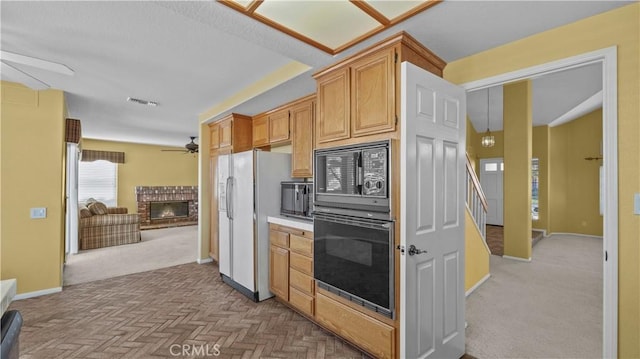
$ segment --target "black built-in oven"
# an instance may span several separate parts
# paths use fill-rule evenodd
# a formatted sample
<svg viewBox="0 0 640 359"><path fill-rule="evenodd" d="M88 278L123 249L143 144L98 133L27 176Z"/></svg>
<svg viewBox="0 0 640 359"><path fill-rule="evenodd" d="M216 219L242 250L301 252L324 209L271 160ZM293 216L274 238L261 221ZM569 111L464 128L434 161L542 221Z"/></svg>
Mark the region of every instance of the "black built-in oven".
<svg viewBox="0 0 640 359"><path fill-rule="evenodd" d="M315 151L315 164L314 181L315 185L314 222L314 276L319 287L334 293L353 302L389 317L394 318L394 290L395 286L394 257L394 222L390 215L389 180L390 141L381 141L372 143Z"/></svg>
<svg viewBox="0 0 640 359"><path fill-rule="evenodd" d="M364 218L353 216L322 213L316 213L314 220L314 275L318 282L319 287L339 295L365 307L389 317L393 317L394 307L394 259L393 243L394 239L393 222L388 220Z"/></svg>

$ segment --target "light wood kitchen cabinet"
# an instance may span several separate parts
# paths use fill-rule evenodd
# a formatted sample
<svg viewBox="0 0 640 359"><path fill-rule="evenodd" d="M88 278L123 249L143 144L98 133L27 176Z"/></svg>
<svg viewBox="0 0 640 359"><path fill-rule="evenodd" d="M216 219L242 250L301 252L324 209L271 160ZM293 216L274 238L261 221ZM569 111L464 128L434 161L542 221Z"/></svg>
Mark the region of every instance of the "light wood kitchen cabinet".
<svg viewBox="0 0 640 359"><path fill-rule="evenodd" d="M395 130L395 110L394 63L395 49L388 49L364 57L350 65L352 83L351 100L352 127L351 132L354 137Z"/></svg>
<svg viewBox="0 0 640 359"><path fill-rule="evenodd" d="M209 123L210 143L210 150L215 150L219 148L220 144L219 128L219 124L217 123L211 123L210 125Z"/></svg>
<svg viewBox="0 0 640 359"><path fill-rule="evenodd" d="M264 116L254 117L252 127L253 125L253 147L259 147L269 145L269 119L266 115Z"/></svg>
<svg viewBox="0 0 640 359"><path fill-rule="evenodd" d="M218 185L215 174L216 174L218 161L218 156L217 151L211 150L210 154L209 165L210 172L209 176L210 196L210 223L209 227L210 237L209 236L210 243L209 256L217 262L219 259L219 244L218 221Z"/></svg>
<svg viewBox="0 0 640 359"><path fill-rule="evenodd" d="M291 110L291 124L292 134L291 138L292 146L292 177L297 178L308 178L313 176L313 136L314 100L309 100L294 106Z"/></svg>
<svg viewBox="0 0 640 359"><path fill-rule="evenodd" d="M240 152L252 149L252 121L251 117L233 113L217 122L219 129L219 149L230 149L232 153Z"/></svg>
<svg viewBox="0 0 640 359"><path fill-rule="evenodd" d="M342 139L346 139L350 137L350 94L349 67L336 70L321 77L317 78L317 99L318 105L316 126L316 142L321 143Z"/></svg>
<svg viewBox="0 0 640 359"><path fill-rule="evenodd" d="M315 311L315 281L313 277L313 233L280 225L270 224L270 289L276 296L295 309L312 318Z"/></svg>
<svg viewBox="0 0 640 359"><path fill-rule="evenodd" d="M405 60L442 77L442 71L446 63L406 33L402 32L387 39L314 74L317 84L317 99L315 144L319 147L326 147L400 137L396 122L400 114L400 64Z"/></svg>
<svg viewBox="0 0 640 359"><path fill-rule="evenodd" d="M277 296L284 300L289 300L289 250L274 245L270 245L270 270L269 274L270 282L270 290Z"/></svg>
<svg viewBox="0 0 640 359"><path fill-rule="evenodd" d="M271 144L290 140L290 122L289 118L290 114L288 109L284 109L273 113L269 115L269 142Z"/></svg>

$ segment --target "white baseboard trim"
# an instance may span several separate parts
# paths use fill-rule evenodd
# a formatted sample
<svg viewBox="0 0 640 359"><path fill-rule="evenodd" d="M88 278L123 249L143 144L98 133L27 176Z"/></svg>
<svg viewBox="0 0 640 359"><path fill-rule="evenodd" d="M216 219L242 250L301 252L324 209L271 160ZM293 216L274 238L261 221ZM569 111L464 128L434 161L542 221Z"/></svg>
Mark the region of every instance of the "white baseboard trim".
<svg viewBox="0 0 640 359"><path fill-rule="evenodd" d="M62 291L62 287L55 287L53 288L52 288L41 290L30 292L18 294L17 293L13 299L14 300L19 300L37 297L46 295L51 294L57 293Z"/></svg>
<svg viewBox="0 0 640 359"><path fill-rule="evenodd" d="M563 235L574 236L587 237L592 238L603 239L603 237L601 236L589 235L585 234L573 233L557 232L556 232L549 234L548 238L549 237L553 237L555 235Z"/></svg>
<svg viewBox="0 0 640 359"><path fill-rule="evenodd" d="M466 297L467 297L480 286L487 280L490 278L490 273L489 273L486 275L473 286L466 291L465 296Z"/></svg>
<svg viewBox="0 0 640 359"><path fill-rule="evenodd" d="M501 256L506 259L514 260L518 261L527 262L531 262L531 257L527 258L516 257L505 255Z"/></svg>
<svg viewBox="0 0 640 359"><path fill-rule="evenodd" d="M199 264L203 264L213 262L213 259L209 257L207 258L201 259L197 259L197 263Z"/></svg>

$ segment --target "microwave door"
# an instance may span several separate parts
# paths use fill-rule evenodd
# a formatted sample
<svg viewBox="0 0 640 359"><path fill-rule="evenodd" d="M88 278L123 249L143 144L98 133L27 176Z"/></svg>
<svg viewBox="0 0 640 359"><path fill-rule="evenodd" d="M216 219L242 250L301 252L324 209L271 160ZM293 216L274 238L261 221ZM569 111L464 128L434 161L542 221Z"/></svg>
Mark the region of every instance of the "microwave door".
<svg viewBox="0 0 640 359"><path fill-rule="evenodd" d="M281 189L281 210L282 214L288 214L295 215L295 185L283 185Z"/></svg>

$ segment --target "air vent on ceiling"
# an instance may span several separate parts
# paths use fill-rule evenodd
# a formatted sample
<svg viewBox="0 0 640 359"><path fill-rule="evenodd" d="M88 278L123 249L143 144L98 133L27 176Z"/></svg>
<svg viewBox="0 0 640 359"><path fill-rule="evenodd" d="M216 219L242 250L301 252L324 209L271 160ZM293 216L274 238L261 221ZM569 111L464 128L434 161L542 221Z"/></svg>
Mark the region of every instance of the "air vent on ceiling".
<svg viewBox="0 0 640 359"><path fill-rule="evenodd" d="M135 98L129 97L128 96L127 101L149 106L155 107L159 104L157 102L149 101Z"/></svg>

